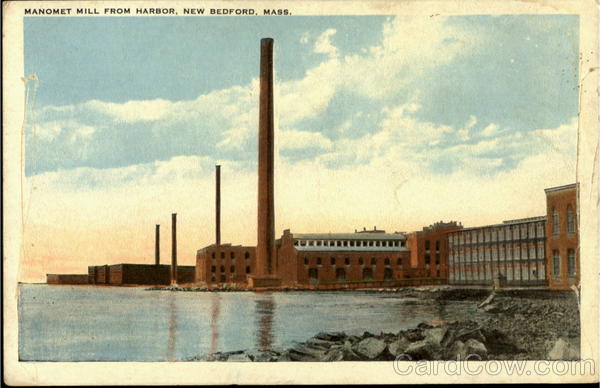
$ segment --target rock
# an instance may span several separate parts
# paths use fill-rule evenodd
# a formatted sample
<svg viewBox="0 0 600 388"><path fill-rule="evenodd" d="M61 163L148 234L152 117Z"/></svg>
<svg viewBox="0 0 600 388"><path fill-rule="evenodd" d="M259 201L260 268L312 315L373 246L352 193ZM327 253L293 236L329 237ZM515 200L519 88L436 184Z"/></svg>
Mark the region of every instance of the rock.
<svg viewBox="0 0 600 388"><path fill-rule="evenodd" d="M404 353L409 355L414 360L438 360L442 358L442 349L440 345L430 340L423 340L411 343L405 351Z"/></svg>
<svg viewBox="0 0 600 388"><path fill-rule="evenodd" d="M344 352L343 347L334 347L326 352L324 356L321 360L322 361L343 361L345 357L345 353Z"/></svg>
<svg viewBox="0 0 600 388"><path fill-rule="evenodd" d="M433 328L433 326L425 322L422 322L417 325L418 330L419 329L428 329Z"/></svg>
<svg viewBox="0 0 600 388"><path fill-rule="evenodd" d="M228 356L227 361L230 362L249 362L253 361L248 354L244 353L240 353L242 354L232 354Z"/></svg>
<svg viewBox="0 0 600 388"><path fill-rule="evenodd" d="M325 332L322 332L317 334L314 338L315 338L326 341L337 342L342 341L348 336L343 332L335 332L329 333Z"/></svg>
<svg viewBox="0 0 600 388"><path fill-rule="evenodd" d="M403 354L410 344L410 342L403 336L399 336L397 340L388 344L388 351L392 356L396 357L401 354Z"/></svg>
<svg viewBox="0 0 600 388"><path fill-rule="evenodd" d="M493 304L488 304L483 307L483 309L485 312L492 313L498 313L503 311L503 309L497 304L491 303Z"/></svg>
<svg viewBox="0 0 600 388"><path fill-rule="evenodd" d="M446 356L445 359L459 361L464 361L466 358L468 354L466 345L462 342L463 341L458 340L453 343L453 344L450 349L446 352Z"/></svg>
<svg viewBox="0 0 600 388"><path fill-rule="evenodd" d="M342 349L344 354L344 358L342 358L346 361L357 361L362 359L352 350L352 343L348 341L346 341L343 346Z"/></svg>
<svg viewBox="0 0 600 388"><path fill-rule="evenodd" d="M489 353L494 354L511 354L520 353L521 349L513 343L513 341L503 332L499 330L495 329L482 329L482 333L485 339L484 342Z"/></svg>
<svg viewBox="0 0 600 388"><path fill-rule="evenodd" d="M495 291L493 291L482 303L478 305L478 308L482 308L488 305L492 302L496 295Z"/></svg>
<svg viewBox="0 0 600 388"><path fill-rule="evenodd" d="M577 360L580 358L579 353L571 344L562 338L559 338L554 344L547 357L550 360Z"/></svg>
<svg viewBox="0 0 600 388"><path fill-rule="evenodd" d="M312 348L304 344L298 344L289 350L289 356L292 361L317 361L321 359L324 355L325 351L318 349Z"/></svg>
<svg viewBox="0 0 600 388"><path fill-rule="evenodd" d="M481 360L487 359L487 349L484 344L472 338L465 343L467 355L470 360L475 355L479 356ZM474 357L474 360L478 360L478 357Z"/></svg>
<svg viewBox="0 0 600 388"><path fill-rule="evenodd" d="M315 337L316 338L312 338L307 341L307 345L314 348L327 349L329 349L331 346L336 344L336 342L333 342L325 340L320 339Z"/></svg>
<svg viewBox="0 0 600 388"><path fill-rule="evenodd" d="M250 358L255 362L271 362L276 361L280 358L280 353L273 351L255 351L247 353Z"/></svg>
<svg viewBox="0 0 600 388"><path fill-rule="evenodd" d="M419 329L410 329L412 330L408 330L403 333L399 334L399 336L403 334L406 339L411 342L421 341L425 338L423 334L423 331Z"/></svg>
<svg viewBox="0 0 600 388"><path fill-rule="evenodd" d="M352 347L353 352L365 359L373 360L380 356L386 348L385 342L376 338L372 337L368 337L359 342Z"/></svg>
<svg viewBox="0 0 600 388"><path fill-rule="evenodd" d="M447 328L443 327L438 327L440 328L434 328L426 330L423 332L425 339L426 339L440 345L443 339L447 332Z"/></svg>

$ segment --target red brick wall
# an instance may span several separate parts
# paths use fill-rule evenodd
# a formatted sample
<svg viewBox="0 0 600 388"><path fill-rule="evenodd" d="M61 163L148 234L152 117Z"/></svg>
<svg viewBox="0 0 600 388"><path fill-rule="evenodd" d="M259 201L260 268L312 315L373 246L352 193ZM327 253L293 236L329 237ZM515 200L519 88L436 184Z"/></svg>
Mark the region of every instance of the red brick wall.
<svg viewBox="0 0 600 388"><path fill-rule="evenodd" d="M580 264L578 244L577 201L577 196L576 187L573 185L560 190L546 192L547 208L546 239L547 248L546 251L547 275L550 288L559 289L567 289L573 284L579 285L580 273ZM575 276L569 276L568 271L568 253L571 248L575 254ZM567 208L572 208L574 220L574 233L567 233ZM560 274L554 274L553 255L554 250L558 251L560 259ZM554 219L553 214L555 209L559 218L558 227L559 234L553 234Z"/></svg>

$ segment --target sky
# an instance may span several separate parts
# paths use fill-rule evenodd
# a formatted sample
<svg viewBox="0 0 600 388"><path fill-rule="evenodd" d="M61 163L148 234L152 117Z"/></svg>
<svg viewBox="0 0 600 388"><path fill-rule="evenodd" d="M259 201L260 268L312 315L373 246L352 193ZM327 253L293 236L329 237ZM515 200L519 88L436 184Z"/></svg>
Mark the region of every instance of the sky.
<svg viewBox="0 0 600 388"><path fill-rule="evenodd" d="M222 164L222 240L236 244L255 244L259 50L261 37L275 38L276 235L289 228L294 232L342 232L372 226L392 232L417 230L434 222L456 220L468 227L545 214L544 188L575 182L578 99L578 17L573 15L471 16L368 16L52 18L24 18L24 76L37 75L27 82L25 144L25 246L20 281L44 281L44 273L84 273L88 265L153 262L154 224L162 224L162 261L169 259L171 213L178 213L179 262L194 265L196 250L214 241L214 164Z"/></svg>

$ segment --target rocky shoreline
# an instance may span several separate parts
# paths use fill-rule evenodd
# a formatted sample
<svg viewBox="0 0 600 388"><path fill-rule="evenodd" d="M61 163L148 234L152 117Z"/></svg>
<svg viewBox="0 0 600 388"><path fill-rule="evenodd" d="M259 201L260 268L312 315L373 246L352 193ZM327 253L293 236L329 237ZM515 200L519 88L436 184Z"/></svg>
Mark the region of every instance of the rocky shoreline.
<svg viewBox="0 0 600 388"><path fill-rule="evenodd" d="M485 314L477 320L449 321L436 325L424 322L413 328L393 333L381 333L377 334L366 332L359 336L340 332L320 333L302 343L298 343L287 349L266 351L244 350L193 357L187 361L256 361L260 362L291 361L317 362L330 361L391 361L396 359L411 360L464 360L468 357L472 360L504 360L508 359L527 360L579 360L580 323L578 303L574 292L561 292L518 290L503 290L498 292L452 289L424 290L410 289L401 291L403 295L436 300L439 304L447 300L463 299L472 300Z"/></svg>

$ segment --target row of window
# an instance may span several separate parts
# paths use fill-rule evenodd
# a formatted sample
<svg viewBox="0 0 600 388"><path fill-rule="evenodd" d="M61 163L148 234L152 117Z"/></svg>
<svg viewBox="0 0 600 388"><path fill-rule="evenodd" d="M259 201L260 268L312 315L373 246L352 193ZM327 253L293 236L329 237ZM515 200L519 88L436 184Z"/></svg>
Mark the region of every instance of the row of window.
<svg viewBox="0 0 600 388"><path fill-rule="evenodd" d="M569 204L566 211L567 223L567 234L575 234L575 215L573 209ZM552 209L552 235L560 235L560 218L558 210L555 208Z"/></svg>
<svg viewBox="0 0 600 388"><path fill-rule="evenodd" d="M574 277L576 274L576 264L575 251L572 249L568 249L567 254L567 273L569 277ZM561 262L560 255L558 250L553 250L553 278L561 278Z"/></svg>
<svg viewBox="0 0 600 388"><path fill-rule="evenodd" d="M294 240L294 246L322 247L405 247L405 241L399 241L395 240L391 241L387 240Z"/></svg>
<svg viewBox="0 0 600 388"><path fill-rule="evenodd" d="M338 260L334 257L330 257L330 265L338 265ZM316 265L322 265L323 261L320 257L316 257ZM351 259L347 257L343 261L345 265L351 265ZM355 262L359 265L364 265L364 261L363 258L357 258L359 259ZM384 265L391 265L391 260L388 258L384 258ZM310 261L309 257L305 257L303 261L305 265L309 265ZM371 265L377 265L377 258L371 258ZM403 259L399 258L395 261L398 266L402 266L402 260Z"/></svg>
<svg viewBox="0 0 600 388"><path fill-rule="evenodd" d="M319 280L319 270L316 268L309 268L308 273L309 283L317 283ZM373 272L372 268L364 268L362 271L362 281L368 281L373 280ZM337 268L336 271L336 281L346 281L346 272L344 268ZM392 268L384 268L384 280L388 281L394 279L393 272ZM438 269L437 274L439 278L440 272ZM406 276L406 278L410 278L410 276Z"/></svg>
<svg viewBox="0 0 600 388"><path fill-rule="evenodd" d="M436 240L435 243L435 247L436 251L439 251L440 249L440 244L441 246L440 240ZM430 250L430 240L425 240L425 250Z"/></svg>
<svg viewBox="0 0 600 388"><path fill-rule="evenodd" d="M543 245L537 246L537 250L535 247L519 247L503 249L489 249L471 250L455 252L451 252L449 256L449 263L452 264L459 261L479 261L516 260L541 259L545 258L545 249Z"/></svg>
<svg viewBox="0 0 600 388"><path fill-rule="evenodd" d="M450 282L455 281L484 281L496 279L500 273L509 281L536 281L545 279L545 261L539 260L529 263L525 263L509 265L485 265L475 266L463 265L449 268L449 278Z"/></svg>
<svg viewBox="0 0 600 388"><path fill-rule="evenodd" d="M235 252L231 251L229 255L231 259L235 259L236 257ZM244 254L244 258L246 259L250 259L250 254L249 252L245 252ZM227 253L222 251L220 255L221 258L224 259ZM212 252L211 254L211 258L216 258L216 256L215 252Z"/></svg>
<svg viewBox="0 0 600 388"><path fill-rule="evenodd" d="M449 244L452 248L457 245L472 244L487 242L506 241L527 239L536 238L543 238L545 235L545 222L532 223L517 225L510 225L492 228L488 228L461 232L449 236Z"/></svg>
<svg viewBox="0 0 600 388"><path fill-rule="evenodd" d="M215 266L211 266L211 273L214 275L216 273L217 267ZM231 273L235 273L236 267L234 266L230 266L229 271ZM245 269L245 273L248 274L252 271L251 270L250 266L246 266ZM221 273L225 273L226 271L225 266L220 266L219 269Z"/></svg>

